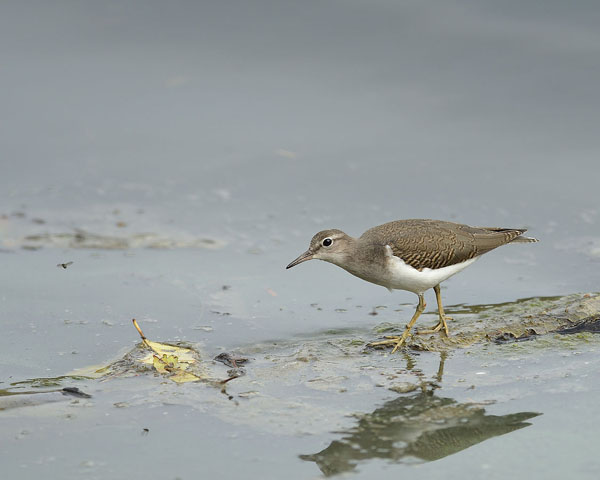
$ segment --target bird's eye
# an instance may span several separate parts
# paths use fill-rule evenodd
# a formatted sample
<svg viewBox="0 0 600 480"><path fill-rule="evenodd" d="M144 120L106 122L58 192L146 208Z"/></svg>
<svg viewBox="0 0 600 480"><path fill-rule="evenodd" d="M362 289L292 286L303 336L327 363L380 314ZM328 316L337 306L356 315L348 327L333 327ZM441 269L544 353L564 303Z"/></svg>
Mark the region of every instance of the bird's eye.
<svg viewBox="0 0 600 480"><path fill-rule="evenodd" d="M332 245L333 241L330 237L326 238L322 241L322 244L324 247L328 247Z"/></svg>

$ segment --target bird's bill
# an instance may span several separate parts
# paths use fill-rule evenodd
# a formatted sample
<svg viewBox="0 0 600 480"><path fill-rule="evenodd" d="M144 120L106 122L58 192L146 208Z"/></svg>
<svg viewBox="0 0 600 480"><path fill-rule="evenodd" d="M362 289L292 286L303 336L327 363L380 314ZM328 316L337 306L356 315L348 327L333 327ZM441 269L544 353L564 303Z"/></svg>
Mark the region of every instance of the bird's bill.
<svg viewBox="0 0 600 480"><path fill-rule="evenodd" d="M307 250L307 251L303 253L289 264L286 268L287 269L288 269L297 265L301 263L309 260L313 258L313 253L309 250Z"/></svg>

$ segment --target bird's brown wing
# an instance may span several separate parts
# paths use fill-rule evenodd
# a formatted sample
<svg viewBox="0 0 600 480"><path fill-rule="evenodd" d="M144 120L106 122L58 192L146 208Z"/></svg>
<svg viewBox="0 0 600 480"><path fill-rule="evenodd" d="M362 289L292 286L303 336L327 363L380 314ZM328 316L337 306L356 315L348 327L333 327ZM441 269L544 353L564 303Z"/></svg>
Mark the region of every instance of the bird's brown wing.
<svg viewBox="0 0 600 480"><path fill-rule="evenodd" d="M479 256L514 240L527 230L523 229L513 229L478 227L472 227L467 225L435 220L414 219L394 221L366 231L360 238L361 242L376 244L389 245L394 255L400 258L406 263L419 270L426 268L436 269L459 263Z"/></svg>

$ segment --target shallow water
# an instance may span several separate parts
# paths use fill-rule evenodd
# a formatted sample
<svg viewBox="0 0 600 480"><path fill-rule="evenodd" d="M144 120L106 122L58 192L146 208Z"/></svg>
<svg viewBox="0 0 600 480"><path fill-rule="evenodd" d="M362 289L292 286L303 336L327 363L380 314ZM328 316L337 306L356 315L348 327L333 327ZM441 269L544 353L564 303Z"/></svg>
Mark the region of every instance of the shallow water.
<svg viewBox="0 0 600 480"><path fill-rule="evenodd" d="M367 284L330 265L315 261L284 271L319 229L338 227L355 236L371 226L400 218L438 218L485 226L526 227L539 244L511 245L490 253L443 286L444 303L459 325L475 322L493 305L524 305L518 300L599 291L600 211L597 198L599 141L597 6L535 5L428 1L397 3L383 2L242 2L169 6L161 2L127 3L8 5L0 6L0 49L5 67L0 83L4 95L0 149L0 321L3 333L0 354L0 391L17 393L75 386L92 395L91 399L64 398L0 411L0 467L7 478L127 478L150 474L163 478L191 478L202 474L220 478L319 478L325 473L364 478L387 474L427 478L596 478L599 464L595 454L600 420L598 413L598 335L545 336L531 341L451 351L442 361L439 353L408 351L398 355L363 350L364 343L381 335L377 327L405 323L415 309L416 296ZM60 377L76 369L118 360L140 341L130 319L135 318L154 341L186 341L201 352L213 377L226 379L228 367L210 359L225 351L250 357L246 375L227 383L227 395L207 383L178 385L151 374L105 380L60 379L57 386L31 380ZM427 293L428 309L419 326L435 324L434 295Z"/></svg>

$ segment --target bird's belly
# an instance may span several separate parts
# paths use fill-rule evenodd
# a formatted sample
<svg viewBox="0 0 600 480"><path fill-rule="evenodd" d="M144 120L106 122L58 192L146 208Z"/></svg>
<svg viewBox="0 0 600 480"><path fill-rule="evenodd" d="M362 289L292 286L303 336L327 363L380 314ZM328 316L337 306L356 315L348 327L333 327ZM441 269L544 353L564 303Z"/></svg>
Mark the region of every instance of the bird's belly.
<svg viewBox="0 0 600 480"><path fill-rule="evenodd" d="M380 279L388 283L375 282L392 289L398 289L410 291L416 293L422 293L438 284L472 264L478 257L473 258L460 263L437 269L432 269L426 268L422 270L418 270L405 263L403 260L395 256L390 256L388 260L385 271L385 278Z"/></svg>

